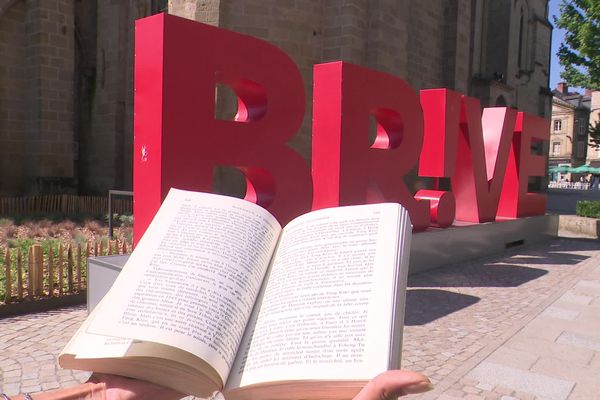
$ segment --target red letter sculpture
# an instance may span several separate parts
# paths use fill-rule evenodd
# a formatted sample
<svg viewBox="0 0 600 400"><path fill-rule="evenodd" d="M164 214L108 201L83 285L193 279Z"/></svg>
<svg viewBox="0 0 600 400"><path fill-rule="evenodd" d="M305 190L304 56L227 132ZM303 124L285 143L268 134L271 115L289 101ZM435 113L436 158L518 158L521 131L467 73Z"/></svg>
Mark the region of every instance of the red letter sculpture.
<svg viewBox="0 0 600 400"><path fill-rule="evenodd" d="M546 175L546 155L538 155L532 154L532 141L549 141L550 131L549 120L539 117L519 112L515 126L515 130L499 208L498 215L507 218L518 218L528 216L545 215L547 194L528 193L529 177Z"/></svg>
<svg viewBox="0 0 600 400"><path fill-rule="evenodd" d="M430 214L431 222L441 227L449 227L455 219L456 202L453 192L439 190L438 186L439 178L449 178L453 175L455 170L461 101L461 94L447 89L420 90L420 97L424 118L424 140L419 162L419 176L436 178L434 190L419 190L415 197L430 201Z"/></svg>
<svg viewBox="0 0 600 400"><path fill-rule="evenodd" d="M313 208L387 201L399 202L409 211L412 224L416 230L425 229L429 224L429 202L416 200L405 185L403 178L417 163L423 138L422 113L417 95L402 79L343 62L335 62L314 66L313 132L312 155L314 191ZM375 119L377 130L372 145L369 140L369 121L371 116Z"/></svg>
<svg viewBox="0 0 600 400"><path fill-rule="evenodd" d="M452 186L456 202L456 219L461 221L480 222L487 222L495 220L511 144L512 136L516 115L516 111L503 107L485 108L482 114L479 100L463 95L461 108L456 170L452 176Z"/></svg>
<svg viewBox="0 0 600 400"><path fill-rule="evenodd" d="M284 52L264 41L166 14L161 14L138 21L136 25L134 179L135 207L135 240L140 239L170 187L212 192L213 170L219 166L235 167L243 172L247 183L246 198L268 208L283 223L310 209L312 196L310 168L301 156L285 144L298 131L304 115L305 97L302 79L296 66ZM215 120L215 90L218 83L229 86L238 97L238 113L233 121Z"/></svg>

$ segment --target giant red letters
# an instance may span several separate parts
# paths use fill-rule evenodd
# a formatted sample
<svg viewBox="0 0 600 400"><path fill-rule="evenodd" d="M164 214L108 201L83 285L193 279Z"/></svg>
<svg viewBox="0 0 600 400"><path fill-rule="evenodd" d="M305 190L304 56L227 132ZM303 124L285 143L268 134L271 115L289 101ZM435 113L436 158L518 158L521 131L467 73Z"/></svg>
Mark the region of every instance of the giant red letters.
<svg viewBox="0 0 600 400"><path fill-rule="evenodd" d="M455 171L452 177L452 186L456 201L456 219L473 222L485 222L494 221L497 210L510 148L516 114L514 110L505 107L487 108L482 111L478 100L463 95L461 104L460 123Z"/></svg>
<svg viewBox="0 0 600 400"><path fill-rule="evenodd" d="M351 64L339 62L315 66L313 101L313 140L312 171L302 157L286 145L299 128L305 113L305 96L301 77L295 64L279 49L261 40L162 13L136 22L134 153L135 240L140 238L170 187L211 192L213 172L218 165L236 168L243 172L247 183L245 198L269 208L282 223L312 208L380 201L400 201L409 211L415 229L425 229L430 222L442 227L450 226L454 219L477 222L544 214L545 194L528 193L528 177L545 175L545 157L531 153L531 141L548 139L548 121L506 108L481 109L477 100L446 89L424 90L419 97L402 79ZM215 91L218 84L229 86L238 98L237 116L232 121L215 119ZM412 193L402 178L418 167L419 176L450 180L453 191L443 191L436 187ZM374 138L369 138L369 120L377 126Z"/></svg>
<svg viewBox="0 0 600 400"><path fill-rule="evenodd" d="M304 116L305 97L302 79L296 66L281 50L261 40L164 14L137 21L136 27L134 176L136 240L141 236L170 187L211 192L213 172L216 166L236 167L245 174L247 185L247 199L267 207L283 222L310 209L312 197L310 169L302 157L284 144L297 132ZM230 86L238 98L238 112L234 121L215 120L215 88L218 83Z"/></svg>
<svg viewBox="0 0 600 400"><path fill-rule="evenodd" d="M498 212L498 217L511 218L539 215L545 214L547 196L542 194L528 192L529 177L544 176L546 172L546 155L532 154L532 141L549 141L550 131L549 120L519 112L514 130L513 144L511 150Z"/></svg>
<svg viewBox="0 0 600 400"><path fill-rule="evenodd" d="M423 139L422 113L416 93L403 81L395 77L342 62L315 65L314 72L313 130L312 154L314 195L313 208L325 207L381 201L394 201L403 204L409 212L412 224L417 229L425 229L429 224L429 202L415 200L402 179L417 163ZM373 143L369 144L369 120L372 116L377 127Z"/></svg>

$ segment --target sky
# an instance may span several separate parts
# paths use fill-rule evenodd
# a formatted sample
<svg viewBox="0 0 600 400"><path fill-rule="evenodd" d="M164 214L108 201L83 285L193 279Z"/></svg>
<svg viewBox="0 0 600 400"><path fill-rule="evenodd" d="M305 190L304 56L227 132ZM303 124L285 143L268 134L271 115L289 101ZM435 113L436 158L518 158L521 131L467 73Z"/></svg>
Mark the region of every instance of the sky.
<svg viewBox="0 0 600 400"><path fill-rule="evenodd" d="M552 34L551 56L550 77L550 89L555 89L557 85L561 80L560 76L561 68L560 64L558 62L558 57L556 56L559 46L563 39L565 30L556 28L554 21L554 16L559 16L559 5L562 0L550 0L549 5L549 16L548 18L554 27Z"/></svg>
<svg viewBox="0 0 600 400"><path fill-rule="evenodd" d="M560 73L562 69L558 61L558 57L556 56L559 46L563 40L565 31L556 27L554 20L554 16L558 16L560 13L559 6L562 0L549 0L549 14L548 18L550 22L554 27L552 33L551 54L550 77L550 83L549 85L551 90L555 89L558 83L562 81L560 77ZM583 88L569 88L569 91L583 93Z"/></svg>

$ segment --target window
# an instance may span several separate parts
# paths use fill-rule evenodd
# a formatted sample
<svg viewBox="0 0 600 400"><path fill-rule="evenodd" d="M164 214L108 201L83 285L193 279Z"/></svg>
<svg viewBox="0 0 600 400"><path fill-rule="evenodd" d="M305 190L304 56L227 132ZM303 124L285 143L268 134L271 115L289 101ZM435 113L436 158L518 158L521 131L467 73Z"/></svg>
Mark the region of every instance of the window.
<svg viewBox="0 0 600 400"><path fill-rule="evenodd" d="M585 120L581 119L582 120L578 120L578 135L582 136L586 134L587 132L587 124Z"/></svg>
<svg viewBox="0 0 600 400"><path fill-rule="evenodd" d="M554 156L560 155L561 145L561 143L559 142L553 142L552 147L552 155L556 155Z"/></svg>
<svg viewBox="0 0 600 400"><path fill-rule="evenodd" d="M556 120L554 120L554 132L557 132L562 130L562 120L558 119Z"/></svg>

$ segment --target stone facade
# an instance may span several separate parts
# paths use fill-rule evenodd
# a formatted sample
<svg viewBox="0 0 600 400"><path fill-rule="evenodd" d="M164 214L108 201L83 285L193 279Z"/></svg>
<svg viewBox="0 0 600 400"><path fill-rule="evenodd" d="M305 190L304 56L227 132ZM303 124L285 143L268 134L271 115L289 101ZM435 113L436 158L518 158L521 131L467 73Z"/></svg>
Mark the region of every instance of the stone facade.
<svg viewBox="0 0 600 400"><path fill-rule="evenodd" d="M549 162L550 167L566 165L564 166L576 167L585 164L586 158L588 137L587 132L587 128L590 112L588 103L590 98L583 96L578 93L570 93L566 84L561 83L554 92L554 96L552 102L552 119L550 129L551 137L550 141ZM554 173L551 180L557 181L568 180L573 182L573 178L580 178L569 173Z"/></svg>
<svg viewBox="0 0 600 400"><path fill-rule="evenodd" d="M590 114L589 123L594 126L596 123L600 123L600 91L590 91L586 93L590 98ZM600 167L600 147L595 147L589 146L587 153L587 163L595 167Z"/></svg>
<svg viewBox="0 0 600 400"><path fill-rule="evenodd" d="M73 150L74 32L73 0L29 0L25 1L5 1L0 9L0 83L0 194L6 195L53 190L56 184L73 178Z"/></svg>
<svg viewBox="0 0 600 400"><path fill-rule="evenodd" d="M530 113L550 117L550 95L548 79L551 26L547 19L547 0L438 0L423 2L404 0L153 0L0 0L0 138L0 196L52 190L49 183L83 193L102 193L109 189L131 189L133 105L132 81L133 61L133 20L167 9L170 13L261 38L281 47L297 64L304 79L307 98L307 112L302 128L290 144L309 160L311 143L312 69L314 64L342 60L385 72L406 80L415 90L446 87L481 99L483 105L508 105ZM236 101L225 90L218 98L218 115L233 115Z"/></svg>

